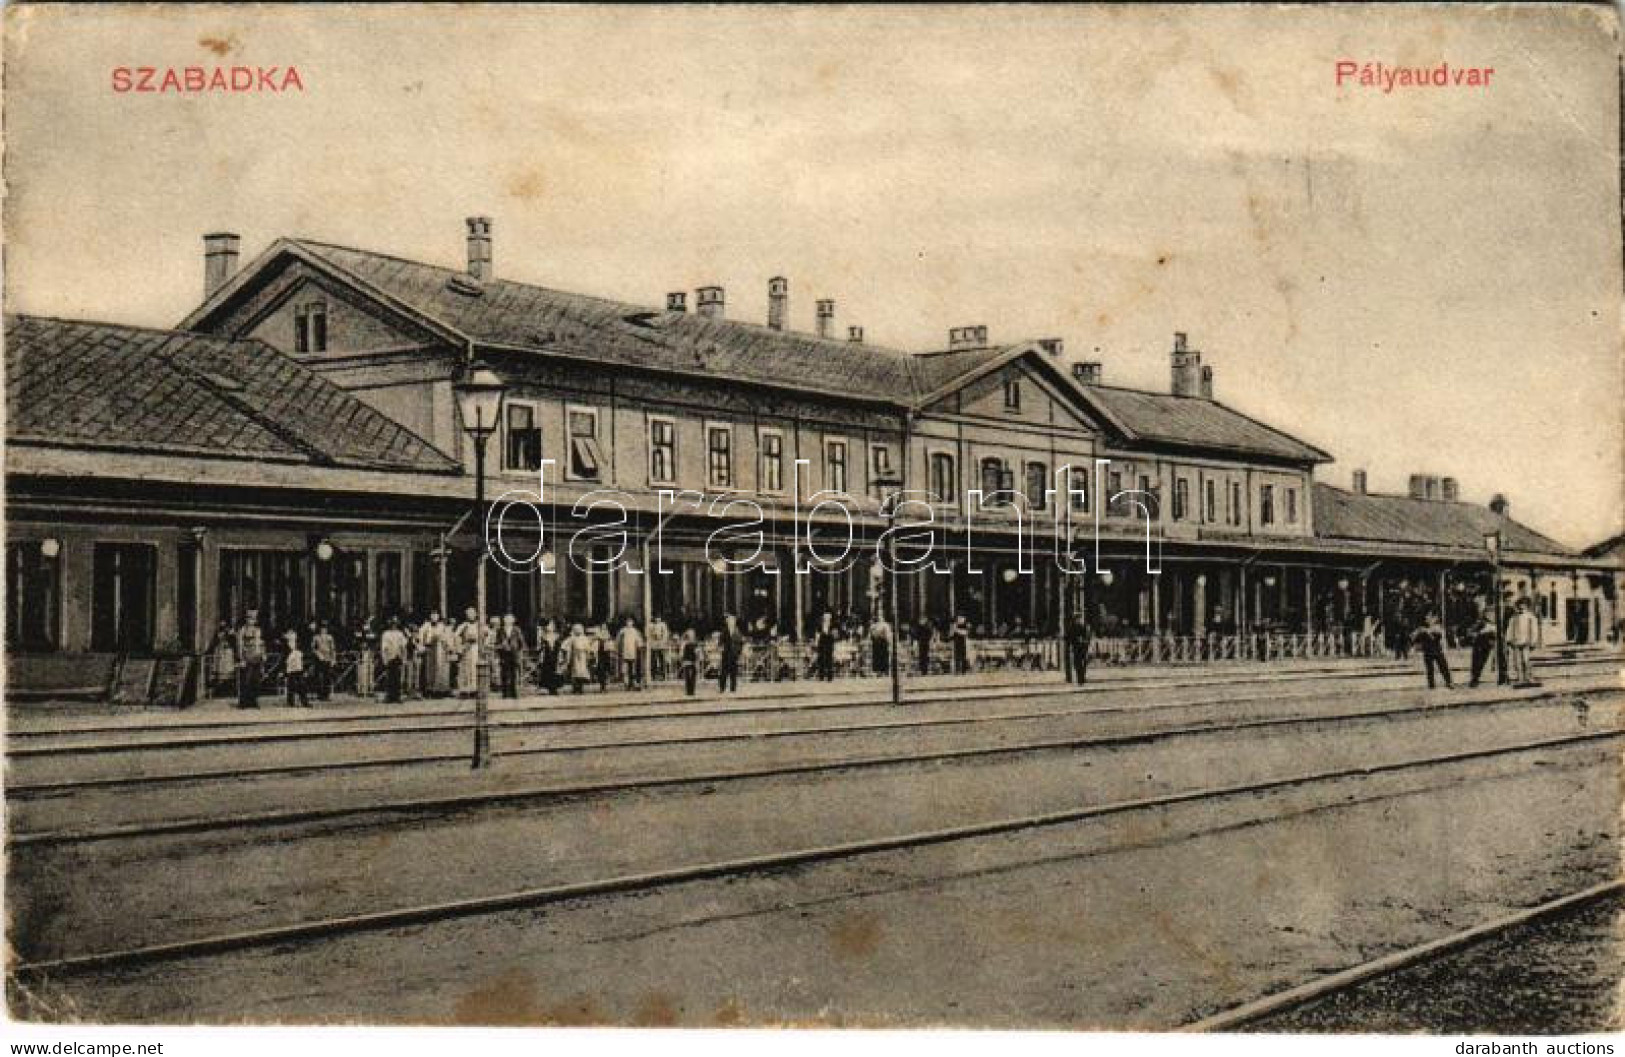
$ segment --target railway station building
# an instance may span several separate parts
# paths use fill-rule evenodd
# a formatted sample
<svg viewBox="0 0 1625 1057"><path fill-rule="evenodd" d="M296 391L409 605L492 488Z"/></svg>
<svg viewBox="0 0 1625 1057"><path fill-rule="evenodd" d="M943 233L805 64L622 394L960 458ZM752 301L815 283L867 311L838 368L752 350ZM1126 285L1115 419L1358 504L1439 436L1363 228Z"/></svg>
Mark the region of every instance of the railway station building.
<svg viewBox="0 0 1625 1057"><path fill-rule="evenodd" d="M1579 554L1515 521L1504 499L1485 507L1460 501L1455 480L1417 475L1407 496L1369 494L1358 471L1344 488L1315 479L1331 455L1226 405L1213 367L1183 332L1170 339L1166 392L1112 386L1101 362L1072 359L1059 338L995 343L981 324L952 327L942 348L915 353L870 344L858 326L837 333L835 302L818 300L812 334L789 328L790 282L769 279L760 323L740 320L721 286L668 294L658 307L623 304L501 277L489 218L468 219L463 259L450 265L283 237L245 264L235 234L205 237L205 299L172 332L21 317L7 320L8 649L33 652L201 650L215 626L254 606L272 628L462 609L472 598L479 539L469 522L474 452L459 424L452 385L475 360L491 366L508 386L502 422L488 452L488 493L535 492L552 543L535 539L536 514L504 519L508 551L547 556L518 572L489 567L492 612L592 622L658 613L675 627L712 628L729 611L749 626L801 640L826 612L861 623L874 614L881 595L872 567L896 487L928 505L934 567L898 577L901 621L965 619L982 638L1055 635L1064 590L1088 610L1102 639L1243 643L1258 632L1342 642L1409 607L1432 607L1461 622L1492 590L1487 535L1499 532L1502 586L1535 602L1552 642L1617 637L1620 559ZM723 549L744 571L718 561L713 532L742 515L733 498L761 510L760 538L736 533ZM1056 567L1061 503L1089 573L1064 577ZM644 576L646 542L659 537L661 575Z"/></svg>

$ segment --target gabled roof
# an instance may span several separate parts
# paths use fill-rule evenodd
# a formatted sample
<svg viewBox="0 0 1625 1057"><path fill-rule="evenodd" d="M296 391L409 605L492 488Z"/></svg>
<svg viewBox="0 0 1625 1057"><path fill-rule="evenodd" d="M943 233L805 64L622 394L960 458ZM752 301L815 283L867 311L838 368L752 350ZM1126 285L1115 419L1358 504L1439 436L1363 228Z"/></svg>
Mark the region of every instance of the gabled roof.
<svg viewBox="0 0 1625 1057"><path fill-rule="evenodd" d="M1620 533L1591 545L1583 549L1582 554L1588 557L1620 557L1625 558L1625 533Z"/></svg>
<svg viewBox="0 0 1625 1057"><path fill-rule="evenodd" d="M190 333L30 316L5 317L7 441L61 446L132 449L154 453L316 463L357 468L456 473L459 466L412 432L261 341L216 338Z"/></svg>
<svg viewBox="0 0 1625 1057"><path fill-rule="evenodd" d="M1124 440L1307 462L1330 461L1330 455L1214 401L1077 383L1030 343L916 354L871 344L835 340L738 321L655 309L503 279L475 281L463 271L309 239L282 239L244 269L180 325L197 328L252 282L252 275L284 254L293 254L457 340L475 345L716 378L916 410L1007 361L1030 354Z"/></svg>
<svg viewBox="0 0 1625 1057"><path fill-rule="evenodd" d="M1073 388L1131 440L1156 445L1171 445L1183 448L1214 450L1246 455L1260 455L1306 463L1330 461L1332 457L1324 451L1262 423L1209 398L1180 396L1095 384L1083 384L1073 381Z"/></svg>
<svg viewBox="0 0 1625 1057"><path fill-rule="evenodd" d="M1572 557L1575 552L1506 516L1479 505L1464 502L1418 499L1397 495L1359 494L1318 482L1314 486L1314 525L1316 537L1416 544L1460 548L1482 555L1485 534L1500 530L1504 551Z"/></svg>

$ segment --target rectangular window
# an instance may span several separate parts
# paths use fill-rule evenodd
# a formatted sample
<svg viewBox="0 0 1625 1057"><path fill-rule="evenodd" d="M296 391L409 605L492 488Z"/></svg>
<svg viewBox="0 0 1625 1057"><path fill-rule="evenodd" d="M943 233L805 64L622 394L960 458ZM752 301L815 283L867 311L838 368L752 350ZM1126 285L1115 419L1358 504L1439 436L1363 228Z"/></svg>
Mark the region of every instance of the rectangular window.
<svg viewBox="0 0 1625 1057"><path fill-rule="evenodd" d="M1123 502L1114 498L1123 490L1123 474L1119 471L1111 471L1108 476L1108 513L1114 516L1122 516L1126 508Z"/></svg>
<svg viewBox="0 0 1625 1057"><path fill-rule="evenodd" d="M1143 494L1138 498L1144 504L1147 518L1154 520L1160 516L1160 507L1159 498L1153 490L1150 476L1142 474L1139 478L1138 491Z"/></svg>
<svg viewBox="0 0 1625 1057"><path fill-rule="evenodd" d="M1212 524L1217 522L1216 483L1212 478L1206 478L1203 483L1203 492L1204 510L1203 519L1205 523Z"/></svg>
<svg viewBox="0 0 1625 1057"><path fill-rule="evenodd" d="M1089 470L1081 467L1069 467L1068 489L1072 508L1076 511L1087 513L1091 508L1091 483Z"/></svg>
<svg viewBox="0 0 1625 1057"><path fill-rule="evenodd" d="M651 416L648 421L649 465L649 483L656 485L669 485L675 483L676 454L676 432L674 419Z"/></svg>
<svg viewBox="0 0 1625 1057"><path fill-rule="evenodd" d="M1274 486L1270 484L1265 484L1260 486L1260 499L1259 520L1261 525L1272 525L1274 521Z"/></svg>
<svg viewBox="0 0 1625 1057"><path fill-rule="evenodd" d="M7 543L6 649L22 652L41 652L54 650L58 647L59 605L58 569L60 564L60 541L52 541L55 552L48 556L42 541L16 541Z"/></svg>
<svg viewBox="0 0 1625 1057"><path fill-rule="evenodd" d="M733 484L732 437L732 427L727 425L707 424L707 448L708 486L716 488L731 488Z"/></svg>
<svg viewBox="0 0 1625 1057"><path fill-rule="evenodd" d="M1182 477L1176 477L1174 483L1172 514L1173 519L1177 521L1185 520L1188 516L1189 498L1189 480Z"/></svg>
<svg viewBox="0 0 1625 1057"><path fill-rule="evenodd" d="M1027 462L1025 469L1026 496L1030 510L1043 510L1047 508L1048 472L1048 464L1041 462Z"/></svg>
<svg viewBox="0 0 1625 1057"><path fill-rule="evenodd" d="M1286 507L1286 520L1288 524L1296 524L1298 520L1297 490L1293 488L1289 488L1285 491Z"/></svg>
<svg viewBox="0 0 1625 1057"><path fill-rule="evenodd" d="M567 410L567 424L570 447L569 478L579 480L599 480L603 473L604 462L598 439L598 410L592 408L572 407Z"/></svg>
<svg viewBox="0 0 1625 1057"><path fill-rule="evenodd" d="M781 494L784 490L784 439L782 433L777 430L763 429L759 436L759 489L764 492Z"/></svg>
<svg viewBox="0 0 1625 1057"><path fill-rule="evenodd" d="M541 467L542 438L538 420L537 408L533 405L515 402L508 402L505 409L505 436L503 450L503 469L510 471L536 471Z"/></svg>
<svg viewBox="0 0 1625 1057"><path fill-rule="evenodd" d="M957 505L958 486L954 455L944 452L933 452L930 457L930 490L934 501L942 504Z"/></svg>
<svg viewBox="0 0 1625 1057"><path fill-rule="evenodd" d="M1240 527L1243 522L1243 494L1240 482L1233 481L1229 483L1229 495L1228 514L1231 524Z"/></svg>
<svg viewBox="0 0 1625 1057"><path fill-rule="evenodd" d="M870 477L871 487L877 496L881 495L882 489L878 482L893 475L891 449L884 445L870 445Z"/></svg>
<svg viewBox="0 0 1625 1057"><path fill-rule="evenodd" d="M301 354L325 352L327 348L327 304L321 300L298 306L295 311L295 342L296 352Z"/></svg>
<svg viewBox="0 0 1625 1057"><path fill-rule="evenodd" d="M1021 406L1021 388L1019 379L1013 378L1003 381L1004 407L1008 410L1019 410Z"/></svg>
<svg viewBox="0 0 1625 1057"><path fill-rule="evenodd" d="M843 440L825 440L826 487L836 492L845 493L848 489L848 479L847 442Z"/></svg>
<svg viewBox="0 0 1625 1057"><path fill-rule="evenodd" d="M156 594L156 550L150 544L98 543L94 546L92 576L92 650L98 652L148 653L153 649Z"/></svg>

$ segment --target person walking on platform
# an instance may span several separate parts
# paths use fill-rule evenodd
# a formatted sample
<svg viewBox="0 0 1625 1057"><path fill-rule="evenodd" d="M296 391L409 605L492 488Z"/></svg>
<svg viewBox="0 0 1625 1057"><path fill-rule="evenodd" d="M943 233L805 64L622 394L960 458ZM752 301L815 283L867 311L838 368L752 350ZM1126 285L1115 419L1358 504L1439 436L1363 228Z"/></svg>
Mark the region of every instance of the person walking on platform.
<svg viewBox="0 0 1625 1057"><path fill-rule="evenodd" d="M315 687L318 699L322 701L330 701L334 674L337 661L337 644L326 623L324 623L319 625L311 643Z"/></svg>
<svg viewBox="0 0 1625 1057"><path fill-rule="evenodd" d="M679 665L686 696L692 697L696 695L698 678L700 669L700 648L693 629L687 629L682 636L679 660Z"/></svg>
<svg viewBox="0 0 1625 1057"><path fill-rule="evenodd" d="M617 634L615 643L616 651L619 657L621 672L627 690L641 690L643 683L641 672L644 637L637 627L633 618L628 616Z"/></svg>
<svg viewBox="0 0 1625 1057"><path fill-rule="evenodd" d="M299 642L298 633L291 629L285 633L286 650L284 664L286 703L289 708L296 707L311 708L305 678L305 656Z"/></svg>
<svg viewBox="0 0 1625 1057"><path fill-rule="evenodd" d="M738 686L739 667L744 644L741 630L734 615L728 613L724 618L724 625L719 638L718 679L720 693L737 692Z"/></svg>
<svg viewBox="0 0 1625 1057"><path fill-rule="evenodd" d="M524 635L512 613L503 617L496 644L496 649L499 663L502 697L509 699L518 699L518 672L519 660L527 648Z"/></svg>
<svg viewBox="0 0 1625 1057"><path fill-rule="evenodd" d="M820 625L815 634L814 640L815 650L815 669L817 678L821 681L832 681L834 677L834 659L836 636L832 614L826 611L820 618Z"/></svg>
<svg viewBox="0 0 1625 1057"><path fill-rule="evenodd" d="M965 617L961 615L956 617L951 629L950 636L952 643L954 674L966 674L970 671L969 648L970 629Z"/></svg>
<svg viewBox="0 0 1625 1057"><path fill-rule="evenodd" d="M385 697L386 703L398 704L402 702L404 667L408 651L408 641L400 626L399 618L391 618L379 641L379 653L384 667Z"/></svg>
<svg viewBox="0 0 1625 1057"><path fill-rule="evenodd" d="M537 685L551 696L555 696L560 692L561 678L561 655L564 645L559 635L554 621L549 619L538 634L536 678Z"/></svg>
<svg viewBox="0 0 1625 1057"><path fill-rule="evenodd" d="M585 684L593 678L593 663L596 652L596 641L586 634L582 625L578 623L572 626L571 633L562 645L563 667L571 683L574 694L579 694L583 692Z"/></svg>
<svg viewBox="0 0 1625 1057"><path fill-rule="evenodd" d="M250 609L245 614L243 622L236 631L236 658L238 678L238 708L257 709L265 658L265 648L263 634L259 626L257 610Z"/></svg>
<svg viewBox="0 0 1625 1057"><path fill-rule="evenodd" d="M892 645L892 629L884 616L876 616L870 627L872 674L883 675L889 673L890 669Z"/></svg>
<svg viewBox="0 0 1625 1057"><path fill-rule="evenodd" d="M1435 670L1447 688L1454 689L1452 678L1445 653L1444 629L1440 623L1438 613L1430 611L1426 615L1423 622L1413 634L1412 641L1422 655L1429 688L1436 688Z"/></svg>
<svg viewBox="0 0 1625 1057"><path fill-rule="evenodd" d="M1482 673L1494 652L1498 633L1492 616L1488 611L1480 614L1472 627L1470 635L1471 647L1471 669L1469 686L1474 687L1479 685Z"/></svg>
<svg viewBox="0 0 1625 1057"><path fill-rule="evenodd" d="M1082 685L1086 682L1087 671L1091 642L1091 632L1085 616L1081 612L1074 614L1067 630L1066 640L1071 662L1072 678L1075 683Z"/></svg>
<svg viewBox="0 0 1625 1057"><path fill-rule="evenodd" d="M1518 598L1515 611L1508 621L1505 634L1514 686L1522 688L1540 685L1533 677L1531 655L1534 648L1539 644L1540 626L1527 598Z"/></svg>
<svg viewBox="0 0 1625 1057"><path fill-rule="evenodd" d="M935 633L930 620L922 616L915 626L914 639L917 656L918 674L927 675L930 671L930 652Z"/></svg>

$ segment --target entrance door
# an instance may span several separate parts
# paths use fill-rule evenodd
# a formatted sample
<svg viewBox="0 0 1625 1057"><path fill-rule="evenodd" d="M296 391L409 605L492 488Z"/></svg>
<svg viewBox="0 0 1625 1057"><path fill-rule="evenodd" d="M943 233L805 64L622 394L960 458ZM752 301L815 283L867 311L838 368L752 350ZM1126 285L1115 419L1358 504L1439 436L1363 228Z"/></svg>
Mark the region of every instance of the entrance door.
<svg viewBox="0 0 1625 1057"><path fill-rule="evenodd" d="M152 545L98 542L94 545L92 579L92 649L98 652L151 653L154 643L156 568L156 550Z"/></svg>
<svg viewBox="0 0 1625 1057"><path fill-rule="evenodd" d="M1584 644L1589 641L1592 621L1591 604L1590 599L1567 599L1567 625L1569 642Z"/></svg>

